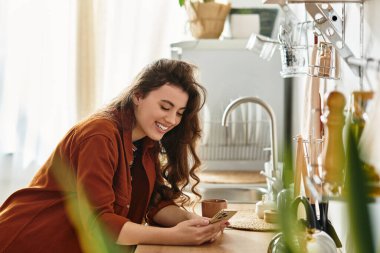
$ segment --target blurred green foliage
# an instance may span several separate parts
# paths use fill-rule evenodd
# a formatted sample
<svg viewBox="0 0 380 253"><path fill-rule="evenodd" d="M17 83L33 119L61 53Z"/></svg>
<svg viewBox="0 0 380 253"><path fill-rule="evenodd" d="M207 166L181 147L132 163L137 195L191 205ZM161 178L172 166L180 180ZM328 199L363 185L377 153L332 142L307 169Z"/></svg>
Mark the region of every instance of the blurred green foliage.
<svg viewBox="0 0 380 253"><path fill-rule="evenodd" d="M76 231L81 248L84 253L125 253L134 252L136 246L123 246L116 244L115 239L114 241L104 226L99 221L91 206L91 204L86 197L78 199L78 192L84 192L81 185L77 185L75 176L72 169L59 159L54 159L53 166L53 173L55 178L61 187L66 200L65 205L66 211L70 220ZM74 186L76 190L72 190Z"/></svg>
<svg viewBox="0 0 380 253"><path fill-rule="evenodd" d="M368 206L371 201L369 194L369 190L364 171L362 170L363 164L359 156L357 139L355 136L354 128L349 127L347 135L346 156L347 163L345 184L344 191L344 195L348 205L349 225L349 234L352 240L352 245L355 249L351 252L375 253L373 233L372 234L371 218L369 212Z"/></svg>

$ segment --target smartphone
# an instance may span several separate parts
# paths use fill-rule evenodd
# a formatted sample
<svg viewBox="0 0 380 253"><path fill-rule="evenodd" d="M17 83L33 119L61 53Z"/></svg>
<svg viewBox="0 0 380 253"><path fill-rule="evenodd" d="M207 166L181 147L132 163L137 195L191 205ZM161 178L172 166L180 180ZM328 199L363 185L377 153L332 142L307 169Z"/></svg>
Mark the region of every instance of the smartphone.
<svg viewBox="0 0 380 253"><path fill-rule="evenodd" d="M213 223L224 220L228 220L237 213L237 211L229 210L221 210L216 214L209 220L211 225L211 223Z"/></svg>

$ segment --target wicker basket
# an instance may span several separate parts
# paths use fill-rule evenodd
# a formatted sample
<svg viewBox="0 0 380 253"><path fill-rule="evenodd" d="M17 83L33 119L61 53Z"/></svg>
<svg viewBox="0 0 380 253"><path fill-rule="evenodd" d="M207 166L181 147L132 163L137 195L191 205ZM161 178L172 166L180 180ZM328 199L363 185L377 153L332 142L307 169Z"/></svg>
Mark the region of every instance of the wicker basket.
<svg viewBox="0 0 380 253"><path fill-rule="evenodd" d="M198 39L205 38L211 39L212 38L219 38L223 30L226 18L229 13L231 7L231 3L225 4L210 2L202 3L196 2L186 1L186 10L189 18L190 28L193 37Z"/></svg>

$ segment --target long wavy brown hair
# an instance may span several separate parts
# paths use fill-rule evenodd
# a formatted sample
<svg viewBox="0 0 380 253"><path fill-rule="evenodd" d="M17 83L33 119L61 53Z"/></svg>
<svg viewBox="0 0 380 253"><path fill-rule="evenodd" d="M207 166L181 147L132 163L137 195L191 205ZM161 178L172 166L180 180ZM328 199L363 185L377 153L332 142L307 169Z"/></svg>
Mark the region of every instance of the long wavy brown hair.
<svg viewBox="0 0 380 253"><path fill-rule="evenodd" d="M101 114L119 111L123 114L120 125L123 129L131 125L131 118L126 115L132 113L134 117L133 111L134 107L133 100L134 95L138 94L146 97L150 92L159 88L165 84L169 83L180 88L188 94L188 101L180 123L174 128L163 136L156 146L153 153L157 175L155 185L155 189L150 204L154 204L162 200L176 200L182 207L190 201L190 197L184 192L185 187L189 186L190 180L193 180L190 190L199 198L202 196L195 190L200 181L196 173L201 164L201 162L196 152L196 147L201 135L201 130L199 113L205 102L206 96L206 90L196 79L196 66L183 61L166 59L160 59L145 67L136 77L132 83L121 95L116 98L99 113Z"/></svg>

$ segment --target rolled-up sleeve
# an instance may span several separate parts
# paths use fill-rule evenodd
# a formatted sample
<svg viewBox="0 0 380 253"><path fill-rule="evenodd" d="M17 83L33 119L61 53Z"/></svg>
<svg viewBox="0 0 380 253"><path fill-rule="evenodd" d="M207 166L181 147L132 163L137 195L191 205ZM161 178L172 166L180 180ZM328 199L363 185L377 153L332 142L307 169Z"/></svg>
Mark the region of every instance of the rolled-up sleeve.
<svg viewBox="0 0 380 253"><path fill-rule="evenodd" d="M161 225L155 222L153 218L160 210L168 206L173 205L177 206L177 204L172 200L168 200L166 201L162 201L155 205L150 208L149 209L147 215L146 214L147 222L148 224L154 226L161 226Z"/></svg>

